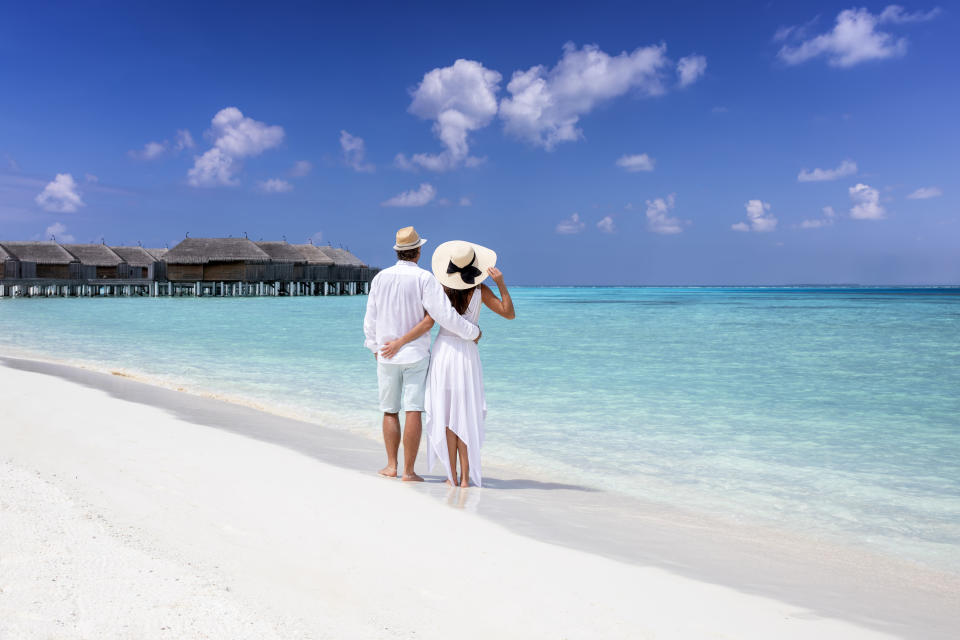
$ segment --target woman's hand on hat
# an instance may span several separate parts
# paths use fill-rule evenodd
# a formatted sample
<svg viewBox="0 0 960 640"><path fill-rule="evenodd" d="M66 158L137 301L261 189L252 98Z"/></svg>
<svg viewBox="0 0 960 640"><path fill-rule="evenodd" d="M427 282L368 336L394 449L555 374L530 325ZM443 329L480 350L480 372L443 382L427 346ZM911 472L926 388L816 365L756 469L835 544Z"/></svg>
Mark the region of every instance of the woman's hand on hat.
<svg viewBox="0 0 960 640"><path fill-rule="evenodd" d="M487 269L489 275L498 285L503 283L503 274L497 267L491 267Z"/></svg>

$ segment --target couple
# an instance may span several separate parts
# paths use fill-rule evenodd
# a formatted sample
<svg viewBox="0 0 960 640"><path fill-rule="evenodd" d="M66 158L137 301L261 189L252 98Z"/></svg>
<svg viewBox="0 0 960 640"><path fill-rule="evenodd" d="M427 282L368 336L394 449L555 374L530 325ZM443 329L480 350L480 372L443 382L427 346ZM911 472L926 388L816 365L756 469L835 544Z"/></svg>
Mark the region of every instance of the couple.
<svg viewBox="0 0 960 640"><path fill-rule="evenodd" d="M427 411L428 466L431 470L439 460L445 467L448 484L462 486L481 485L480 448L483 440L486 409L481 366L477 344L482 334L477 324L481 302L506 319L515 318L514 307L501 272L495 268L496 254L491 250L468 242L452 241L439 245L432 257L433 274L417 266L425 239L421 239L413 227L405 227L396 233L397 264L378 273L371 283L364 322L365 345L377 358L380 408L383 413L383 434L389 463L379 474L396 478L401 434L399 412L405 411L403 438L404 458L402 481L423 481L413 470L421 439L421 413ZM441 326L431 357L429 332L436 321ZM499 287L499 299L482 281L489 275Z"/></svg>

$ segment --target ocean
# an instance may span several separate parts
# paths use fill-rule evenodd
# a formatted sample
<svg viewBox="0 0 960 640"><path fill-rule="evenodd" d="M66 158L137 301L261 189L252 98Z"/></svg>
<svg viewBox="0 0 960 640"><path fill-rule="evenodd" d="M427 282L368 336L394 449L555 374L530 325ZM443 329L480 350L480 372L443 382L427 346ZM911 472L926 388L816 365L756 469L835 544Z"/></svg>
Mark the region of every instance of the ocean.
<svg viewBox="0 0 960 640"><path fill-rule="evenodd" d="M489 409L483 459L532 476L592 486L717 517L787 528L960 573L960 288L557 288L513 287L517 319L509 322L487 310L481 311L481 348ZM0 354L39 357L124 373L183 390L222 397L379 439L375 362L361 344L365 296L313 298L0 299Z"/></svg>

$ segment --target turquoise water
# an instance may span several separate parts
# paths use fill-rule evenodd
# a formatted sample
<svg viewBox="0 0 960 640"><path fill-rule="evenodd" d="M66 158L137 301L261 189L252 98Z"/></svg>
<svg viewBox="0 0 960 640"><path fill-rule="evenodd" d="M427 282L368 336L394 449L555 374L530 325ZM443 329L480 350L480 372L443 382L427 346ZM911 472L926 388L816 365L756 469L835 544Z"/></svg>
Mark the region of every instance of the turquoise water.
<svg viewBox="0 0 960 640"><path fill-rule="evenodd" d="M518 318L510 323L485 310L481 314L483 357L489 408L484 460L511 465L519 472L595 486L739 520L765 522L838 539L960 572L960 289L794 288L515 288ZM374 360L361 346L365 297L255 299L0 299L0 352L34 354L141 374L174 386L226 396L374 437L379 436Z"/></svg>

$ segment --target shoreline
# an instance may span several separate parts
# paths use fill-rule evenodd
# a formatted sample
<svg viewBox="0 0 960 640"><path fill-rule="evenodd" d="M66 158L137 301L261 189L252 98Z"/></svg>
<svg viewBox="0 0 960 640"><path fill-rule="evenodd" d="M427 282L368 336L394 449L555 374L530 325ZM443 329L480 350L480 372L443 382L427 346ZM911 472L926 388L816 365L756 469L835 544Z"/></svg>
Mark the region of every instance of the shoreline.
<svg viewBox="0 0 960 640"><path fill-rule="evenodd" d="M914 555L897 555L886 548L875 546L857 548L863 541L846 538L840 533L802 527L795 521L786 522L737 512L726 516L718 510L690 504L676 506L668 501L621 491L616 488L593 483L577 468L568 468L566 463L555 461L544 463L520 463L512 457L494 458L494 462L485 461L484 468L502 476L519 477L530 487L567 488L573 490L602 494L626 511L638 510L645 513L669 513L678 521L707 523L713 528L764 532L771 537L789 534L800 545L852 550L856 554L895 566L902 566L921 573L942 574L960 581L960 564L938 567L933 560L921 559ZM238 407L355 438L381 453L383 447L378 425L371 421L363 427L356 426L357 413L344 420L345 412L338 410L315 413L305 412L294 405L284 405L227 393L188 382L172 381L160 376L118 365L112 365L86 360L57 359L41 352L0 346L0 367L5 359L49 366L54 375L71 379L70 371L80 371L109 378L120 378L173 393ZM325 461L343 467L361 471L382 466L382 460L370 460L365 467L341 463L334 457ZM421 441L418 472L422 472L426 454ZM565 469L578 478L571 482L561 481ZM613 558L622 559L624 555L614 553ZM97 389L97 383L83 382ZM420 475L432 476L429 471Z"/></svg>
<svg viewBox="0 0 960 640"><path fill-rule="evenodd" d="M781 531L719 522L584 486L513 477L509 470L490 466L484 488L450 494L437 476L425 475L430 481L409 492L471 512L510 534L631 566L656 568L701 583L723 586L754 597L772 597L820 616L848 621L867 627L912 638L921 628L923 637L948 637L958 618L953 611L960 593L960 581L952 574L934 572L915 565ZM382 456L377 440L219 400L152 385L130 377L102 373L61 364L0 357L2 368L45 376L109 394L112 399L150 407L183 422L208 427L278 446L359 477L374 473Z"/></svg>

